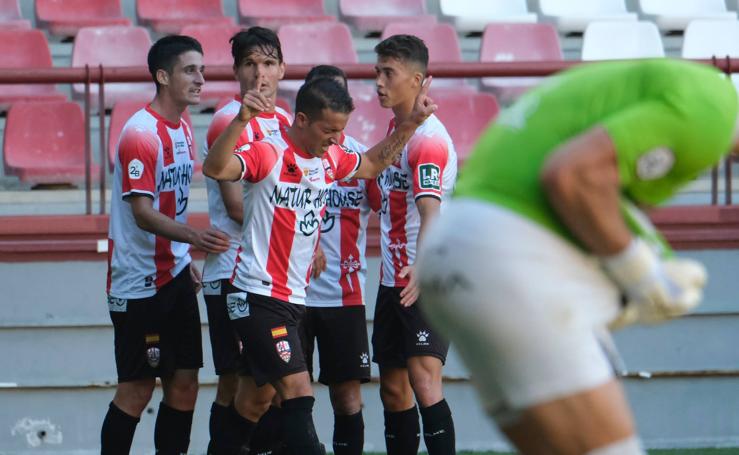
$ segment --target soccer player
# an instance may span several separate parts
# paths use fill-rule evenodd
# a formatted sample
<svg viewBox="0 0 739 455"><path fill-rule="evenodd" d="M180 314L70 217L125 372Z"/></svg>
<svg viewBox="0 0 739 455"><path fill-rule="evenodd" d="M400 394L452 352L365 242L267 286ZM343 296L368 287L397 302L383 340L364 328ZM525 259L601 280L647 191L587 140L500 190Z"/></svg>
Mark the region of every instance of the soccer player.
<svg viewBox="0 0 739 455"><path fill-rule="evenodd" d="M451 192L456 178L457 166L455 149L445 127L433 114L418 129L400 156L377 180L382 197L382 207L380 211L382 264L381 281L376 304L372 339L373 359L380 367L380 393L384 409L386 449L389 455L416 454L420 443L418 412L413 400L414 395L420 407L425 444L430 455L444 455L456 453L453 419L442 390L442 369L448 350L448 343L427 322L419 308L425 302L419 301L414 268L416 249L429 223L438 213ZM428 51L423 41L413 35L394 35L379 43L375 48L377 54L376 75L377 92L381 106L393 110L394 116L390 125L391 130L404 121L412 111L414 100L421 88L427 69Z"/></svg>
<svg viewBox="0 0 739 455"><path fill-rule="evenodd" d="M362 412L361 383L370 381L370 362L365 310L365 282L367 267L365 255L367 225L371 208L371 203L366 180L335 181L328 193L326 209L321 224L320 246L323 252L324 264L314 264L312 277L306 296L305 342L304 346L307 366L312 376L314 344L317 340L320 364L320 374L318 381L328 386L334 414L333 450L336 455L362 455L364 441L364 424ZM322 78L332 79L347 87L346 76L340 68L328 65L320 65L311 69L306 78L306 83ZM364 152L367 148L350 136L343 134L338 141L341 146L352 151Z"/></svg>
<svg viewBox="0 0 739 455"><path fill-rule="evenodd" d="M203 82L202 48L194 38L183 36L168 36L157 41L148 52L148 66L158 91L152 103L132 116L125 125L119 142L115 163L109 234L108 301L115 337L115 355L118 377L116 392L102 426L101 442L103 454L128 454L141 413L151 399L157 376L161 378L164 397L160 404L155 427L155 446L158 454L179 454L187 452L194 406L198 389L197 373L202 364L200 324L196 294L201 282L199 272L191 262L189 243L207 252L218 253L228 250L230 238L224 233L211 228L201 231L186 225L189 190L193 170L194 158L191 128L180 117L189 105L199 104Z"/></svg>
<svg viewBox="0 0 739 455"><path fill-rule="evenodd" d="M283 439L291 452L310 455L322 453L312 421L313 396L299 332L305 311L304 303L311 263L318 241L320 222L330 187L334 181L352 178L373 178L392 162L415 130L436 107L427 95L428 84L420 91L410 116L398 126L397 131L364 154L336 146L353 108L352 100L345 88L333 80L320 79L302 86L297 95L294 124L279 135L266 138L260 142L240 143L244 126L255 115L273 108L260 92L250 91L245 95L240 112L214 143L204 163L204 173L215 180L244 181L246 199L241 248L227 302L240 312L240 318L233 320L241 337L252 376L249 378L253 389L268 383L275 387L281 400L284 429ZM267 408L251 403L237 409L242 418L239 433L247 445L257 421Z"/></svg>
<svg viewBox="0 0 739 455"><path fill-rule="evenodd" d="M719 160L731 148L737 151L737 94L730 80L711 67L666 59L585 65L553 77L509 108L482 136L462 174L454 199L426 236L419 267L429 315L443 325L465 360L487 409L514 445L524 454L643 455L624 394L599 343L610 323L659 322L685 313L700 302L706 270L696 261L672 257L633 204L658 205Z"/></svg>
<svg viewBox="0 0 739 455"><path fill-rule="evenodd" d="M211 408L209 453L217 454L228 451L237 441L232 421L237 413L231 405L236 395L240 353L239 338L229 319L237 316L226 303L226 289L233 272L240 240L243 217L243 203L242 186L239 182L217 181L206 177L210 219L213 226L229 234L231 241L230 249L225 253L209 254L206 258L203 274L203 287L208 315L211 344L216 373L219 379L214 403ZM291 124L291 115L275 105L279 81L284 77L285 68L280 41L274 31L260 27L252 27L234 34L230 41L234 65L234 74L240 85L240 93L214 115L207 134L207 148L211 147L216 139L239 112L242 97L250 90L259 91L275 109L270 112L262 112L247 123L243 131L241 140L245 143L261 140L265 137L279 134L281 128ZM278 413L277 408L270 408L261 421L260 436L269 439L270 423L274 421L273 415ZM266 385L254 399L269 401L275 392L271 385ZM253 451L261 448L252 446Z"/></svg>

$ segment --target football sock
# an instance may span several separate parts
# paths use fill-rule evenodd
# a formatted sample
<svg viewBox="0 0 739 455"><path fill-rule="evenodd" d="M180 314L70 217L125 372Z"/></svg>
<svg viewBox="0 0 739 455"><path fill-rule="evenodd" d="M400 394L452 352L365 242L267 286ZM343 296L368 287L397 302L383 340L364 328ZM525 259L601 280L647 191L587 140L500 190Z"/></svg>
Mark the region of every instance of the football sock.
<svg viewBox="0 0 739 455"><path fill-rule="evenodd" d="M161 455L175 455L186 454L189 446L193 414L193 410L187 411L181 411L175 409L160 401L159 409L156 420L154 434L154 438L156 454Z"/></svg>
<svg viewBox="0 0 739 455"><path fill-rule="evenodd" d="M266 413L260 419L257 424L255 432L249 445L251 455L267 455L273 453L274 450L282 444L281 438L282 428L282 422L281 409L276 406L270 406Z"/></svg>
<svg viewBox="0 0 739 455"><path fill-rule="evenodd" d="M306 396L282 401L283 431L283 438L290 453L305 455L319 455L324 453L318 440L312 417L312 411L314 403L314 397Z"/></svg>
<svg viewBox="0 0 739 455"><path fill-rule="evenodd" d="M116 406L112 401L103 423L101 431L101 455L125 455L129 454L136 427L140 419L129 415Z"/></svg>
<svg viewBox="0 0 739 455"><path fill-rule="evenodd" d="M364 441L364 425L362 412L361 409L358 413L351 415L335 415L334 422L334 426L333 447L335 455L361 455L363 451Z"/></svg>
<svg viewBox="0 0 739 455"><path fill-rule="evenodd" d="M209 424L210 434L210 439L207 451L207 455L216 455L233 453L237 451L239 447L239 440L237 434L236 425L233 421L231 411L229 407L220 405L214 402L211 407L211 411Z"/></svg>
<svg viewBox="0 0 739 455"><path fill-rule="evenodd" d="M423 423L423 429L424 439L429 455L452 455L456 453L455 448L455 434L454 425L450 409L445 399L431 406L424 408L420 408L420 411Z"/></svg>
<svg viewBox="0 0 739 455"><path fill-rule="evenodd" d="M236 451L232 453L247 453L246 448L248 448L254 433L257 423L249 420L240 415L232 403L229 407L230 420L232 424L231 428L236 436Z"/></svg>
<svg viewBox="0 0 739 455"><path fill-rule="evenodd" d="M407 410L398 412L384 412L385 428L385 436L387 455L413 455L418 453L418 449L420 442L420 428L417 408L415 406Z"/></svg>

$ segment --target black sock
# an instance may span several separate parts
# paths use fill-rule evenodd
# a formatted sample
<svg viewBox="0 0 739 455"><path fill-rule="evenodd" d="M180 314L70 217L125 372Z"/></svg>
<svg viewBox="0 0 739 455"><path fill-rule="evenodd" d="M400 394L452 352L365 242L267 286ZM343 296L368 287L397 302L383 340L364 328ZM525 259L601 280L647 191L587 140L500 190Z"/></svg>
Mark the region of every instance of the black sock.
<svg viewBox="0 0 739 455"><path fill-rule="evenodd" d="M190 441L193 411L182 411L174 409L161 401L159 408L155 425L154 438L156 454L161 455L178 455L187 453Z"/></svg>
<svg viewBox="0 0 739 455"><path fill-rule="evenodd" d="M272 453L275 449L281 445L282 422L281 409L275 406L270 406L266 413L259 420L253 437L249 445L250 449L250 455L264 455Z"/></svg>
<svg viewBox="0 0 739 455"><path fill-rule="evenodd" d="M363 453L364 437L364 425L362 412L361 409L358 413L351 415L335 415L333 443L334 455L360 455Z"/></svg>
<svg viewBox="0 0 739 455"><path fill-rule="evenodd" d="M443 399L439 402L426 408L420 408L420 411L423 423L424 439L429 455L452 455L456 453L455 448L455 432L451 411L445 399Z"/></svg>
<svg viewBox="0 0 739 455"><path fill-rule="evenodd" d="M216 455L236 453L240 447L239 440L235 426L229 406L223 406L214 402L212 405L209 424L210 434L210 440L208 446L207 455Z"/></svg>
<svg viewBox="0 0 739 455"><path fill-rule="evenodd" d="M101 455L118 455L129 454L136 427L140 419L129 415L116 406L112 401L103 423L101 431Z"/></svg>
<svg viewBox="0 0 739 455"><path fill-rule="evenodd" d="M417 409L416 406L405 411L395 412L384 411L385 427L385 438L387 451L387 455L413 455L418 453L418 449L420 442L420 428Z"/></svg>
<svg viewBox="0 0 739 455"><path fill-rule="evenodd" d="M232 403L229 407L229 412L231 425L229 427L234 435L236 436L235 453L248 453L246 450L239 452L242 448L248 448L256 427L258 423L247 419L239 414Z"/></svg>
<svg viewBox="0 0 739 455"><path fill-rule="evenodd" d="M315 401L313 397L306 396L282 401L283 433L283 439L286 444L289 453L304 455L321 455L323 452L316 433L312 416L313 405Z"/></svg>

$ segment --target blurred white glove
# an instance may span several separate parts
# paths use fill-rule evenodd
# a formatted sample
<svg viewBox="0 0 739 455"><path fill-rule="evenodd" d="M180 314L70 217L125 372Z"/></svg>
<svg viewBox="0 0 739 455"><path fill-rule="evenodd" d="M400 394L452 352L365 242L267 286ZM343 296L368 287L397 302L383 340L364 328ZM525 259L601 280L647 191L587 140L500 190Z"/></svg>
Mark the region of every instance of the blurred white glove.
<svg viewBox="0 0 739 455"><path fill-rule="evenodd" d="M703 289L707 280L707 272L702 264L694 260L673 258L663 259L640 237L634 237L630 245L622 252L613 256L601 258L604 269L625 295L627 303L619 316L608 327L615 329L637 323L654 324L678 317L690 311L701 302Z"/></svg>

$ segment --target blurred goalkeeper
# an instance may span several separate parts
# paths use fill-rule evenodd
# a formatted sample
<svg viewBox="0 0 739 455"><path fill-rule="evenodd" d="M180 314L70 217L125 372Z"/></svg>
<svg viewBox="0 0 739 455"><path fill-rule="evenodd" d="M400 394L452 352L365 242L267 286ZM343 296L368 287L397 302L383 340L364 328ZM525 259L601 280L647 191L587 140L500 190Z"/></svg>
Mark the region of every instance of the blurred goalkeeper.
<svg viewBox="0 0 739 455"><path fill-rule="evenodd" d="M644 455L624 394L600 344L610 342L607 329L637 323L658 323L684 314L699 304L707 277L704 267L693 260L676 258L636 206L660 204L731 150L737 151L737 94L731 82L716 70L696 63L664 60L591 64L562 73L521 98L485 132L461 173L454 199L427 233L418 263L426 312L457 346L475 380L486 409L521 453L557 455Z"/></svg>

